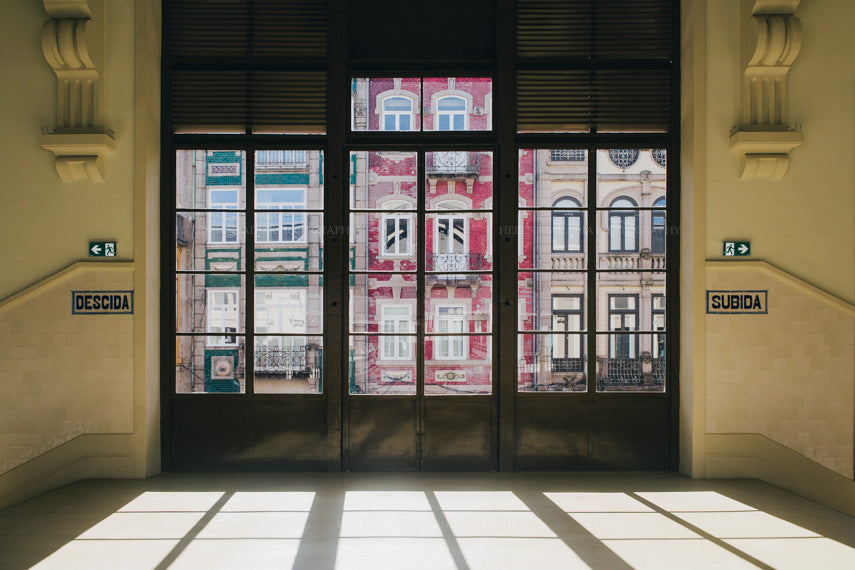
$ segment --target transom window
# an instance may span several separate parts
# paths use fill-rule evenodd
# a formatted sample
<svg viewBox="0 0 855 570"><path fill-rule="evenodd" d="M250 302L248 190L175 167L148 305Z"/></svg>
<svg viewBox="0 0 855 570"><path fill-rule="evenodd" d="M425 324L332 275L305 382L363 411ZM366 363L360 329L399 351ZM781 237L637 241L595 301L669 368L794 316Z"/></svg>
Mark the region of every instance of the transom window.
<svg viewBox="0 0 855 570"><path fill-rule="evenodd" d="M654 161L660 166L664 168L667 166L667 154L665 149L651 149L651 155Z"/></svg>
<svg viewBox="0 0 855 570"><path fill-rule="evenodd" d="M585 150L581 149L552 149L550 152L550 160L555 161L572 161L576 162L585 161Z"/></svg>
<svg viewBox="0 0 855 570"><path fill-rule="evenodd" d="M612 149L608 151L608 156L613 163L620 168L627 168L635 164L639 157L639 151L636 149Z"/></svg>

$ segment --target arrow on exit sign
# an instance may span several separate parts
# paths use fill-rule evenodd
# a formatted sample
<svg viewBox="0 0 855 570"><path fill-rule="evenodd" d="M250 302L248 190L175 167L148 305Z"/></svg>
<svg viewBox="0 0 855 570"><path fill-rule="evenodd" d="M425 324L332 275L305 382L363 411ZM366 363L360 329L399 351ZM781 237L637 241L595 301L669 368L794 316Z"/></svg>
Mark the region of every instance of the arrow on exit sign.
<svg viewBox="0 0 855 570"><path fill-rule="evenodd" d="M723 244L723 256L727 257L734 256L750 256L751 251L750 242L731 242L725 241Z"/></svg>

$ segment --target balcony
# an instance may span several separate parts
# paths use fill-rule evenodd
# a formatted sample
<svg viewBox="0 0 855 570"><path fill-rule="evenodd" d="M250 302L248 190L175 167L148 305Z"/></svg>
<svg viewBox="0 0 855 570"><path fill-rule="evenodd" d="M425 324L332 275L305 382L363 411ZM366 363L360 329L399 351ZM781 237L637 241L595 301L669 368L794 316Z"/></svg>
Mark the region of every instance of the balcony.
<svg viewBox="0 0 855 570"><path fill-rule="evenodd" d="M426 158L426 173L429 177L440 178L459 178L476 177L479 175L481 163L481 155L473 152L464 152L451 151L447 152L439 152L427 153Z"/></svg>
<svg viewBox="0 0 855 570"><path fill-rule="evenodd" d="M256 349L254 356L254 368L256 375L268 375L283 376L287 378L317 378L319 370L319 347L315 345L303 345L286 348L272 348L260 347Z"/></svg>
<svg viewBox="0 0 855 570"><path fill-rule="evenodd" d="M567 253L555 252L551 254L551 268L557 270L583 270L586 268L585 261L585 254L577 252L573 253Z"/></svg>
<svg viewBox="0 0 855 570"><path fill-rule="evenodd" d="M303 170L307 168L307 154L305 150L270 150L268 151L257 151L256 156L256 167L260 170Z"/></svg>
<svg viewBox="0 0 855 570"><path fill-rule="evenodd" d="M445 253L441 254L427 254L426 259L426 283L433 285L479 285L481 274L465 273L458 272L477 271L485 270L488 266L481 253ZM431 272L443 272L441 273L429 273Z"/></svg>
<svg viewBox="0 0 855 570"><path fill-rule="evenodd" d="M609 358L601 357L597 359L598 372L597 377L597 389L609 391L662 391L665 384L665 367L664 358L650 358L650 353L643 353L641 357L625 357Z"/></svg>
<svg viewBox="0 0 855 570"><path fill-rule="evenodd" d="M665 253L653 253L648 250L643 250L639 253L633 252L612 252L600 254L600 259L599 266L601 269L622 270L653 269L656 270L665 270L666 263L665 258Z"/></svg>

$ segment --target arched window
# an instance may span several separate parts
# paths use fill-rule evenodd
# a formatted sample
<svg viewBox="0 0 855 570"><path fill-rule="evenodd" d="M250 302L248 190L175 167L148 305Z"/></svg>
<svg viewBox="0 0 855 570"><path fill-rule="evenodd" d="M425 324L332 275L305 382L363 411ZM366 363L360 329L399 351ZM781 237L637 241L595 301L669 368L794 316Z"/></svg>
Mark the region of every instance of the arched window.
<svg viewBox="0 0 855 570"><path fill-rule="evenodd" d="M666 201L665 197L661 197L654 202L653 207L663 208L659 210L653 210L651 214L651 251L655 253L665 253L666 223Z"/></svg>
<svg viewBox="0 0 855 570"><path fill-rule="evenodd" d="M552 215L552 252L581 252L583 247L583 236L584 214L581 210L553 210ZM552 206L556 208L581 208L581 203L576 199L569 197L559 198Z"/></svg>
<svg viewBox="0 0 855 570"><path fill-rule="evenodd" d="M382 118L383 130L390 131L405 131L412 130L412 117L413 103L409 98L395 96L386 98L382 104Z"/></svg>
<svg viewBox="0 0 855 570"><path fill-rule="evenodd" d="M436 130L465 130L466 126L466 102L463 98L454 96L440 98L437 103Z"/></svg>
<svg viewBox="0 0 855 570"><path fill-rule="evenodd" d="M638 212L635 210L611 210L609 214L609 252L638 252ZM611 202L610 208L637 208L636 202L627 197L620 197Z"/></svg>

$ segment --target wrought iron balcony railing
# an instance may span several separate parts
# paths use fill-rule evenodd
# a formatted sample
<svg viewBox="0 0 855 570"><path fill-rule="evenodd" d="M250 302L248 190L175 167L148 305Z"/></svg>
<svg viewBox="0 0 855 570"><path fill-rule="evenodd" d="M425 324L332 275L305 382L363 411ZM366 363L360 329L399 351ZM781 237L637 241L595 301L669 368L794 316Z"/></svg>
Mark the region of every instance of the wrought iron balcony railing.
<svg viewBox="0 0 855 570"><path fill-rule="evenodd" d="M467 271L475 271L483 269L485 261L480 253L440 253L426 255L426 271L454 272Z"/></svg>
<svg viewBox="0 0 855 570"><path fill-rule="evenodd" d="M466 177L473 176L477 177L480 171L481 158L480 154L476 153L452 151L438 152L428 153L426 157L426 172L428 176L443 177Z"/></svg>
<svg viewBox="0 0 855 570"><path fill-rule="evenodd" d="M298 170L307 168L307 154L305 150L271 150L267 151L256 151L256 166L261 169L272 169Z"/></svg>
<svg viewBox="0 0 855 570"><path fill-rule="evenodd" d="M309 377L317 365L317 347L303 345L286 348L272 348L260 347L255 350L254 357L254 369L257 374L286 374L290 377L295 376Z"/></svg>

